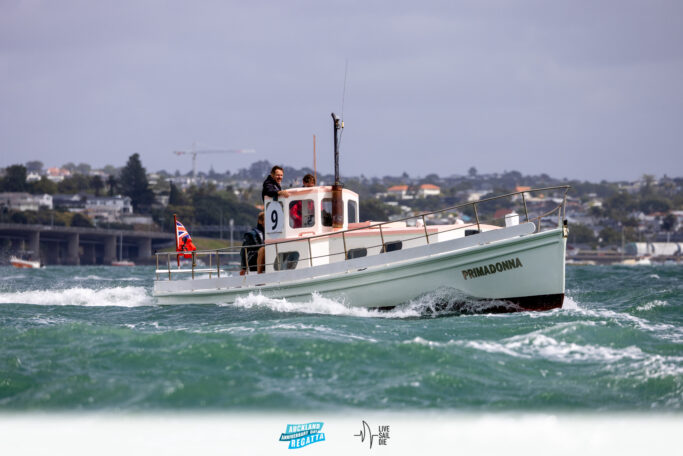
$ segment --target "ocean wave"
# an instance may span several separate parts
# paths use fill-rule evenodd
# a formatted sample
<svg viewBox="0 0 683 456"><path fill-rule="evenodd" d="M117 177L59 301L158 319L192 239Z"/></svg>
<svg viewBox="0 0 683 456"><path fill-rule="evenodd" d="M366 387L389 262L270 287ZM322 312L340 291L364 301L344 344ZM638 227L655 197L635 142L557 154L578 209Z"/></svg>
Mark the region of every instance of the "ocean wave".
<svg viewBox="0 0 683 456"><path fill-rule="evenodd" d="M462 345L491 353L503 353L514 357L531 358L541 358L553 361L564 362L588 361L615 362L626 358L634 360L644 359L645 355L640 348L633 346L618 348L587 344L583 345L572 342L567 342L542 334L529 334L511 337L500 342L490 341L471 341L461 342Z"/></svg>
<svg viewBox="0 0 683 456"><path fill-rule="evenodd" d="M96 275L90 275L86 276L73 276L73 280L86 280L109 281L142 281L146 279L135 277L126 277L122 278L108 277L104 277Z"/></svg>
<svg viewBox="0 0 683 456"><path fill-rule="evenodd" d="M359 317L399 319L406 318L417 318L427 316L443 316L455 314L481 314L506 308L510 310L519 310L518 306L509 302L495 300L489 301L478 300L468 297L454 289L440 289L421 296L405 303L399 304L391 310L381 310L351 306L342 301L338 301L324 297L317 293L313 293L307 301L293 301L277 298L271 298L258 294L250 294L246 297L238 297L233 304L218 304L228 306L234 306L246 309L257 308L266 308L276 312L334 315Z"/></svg>
<svg viewBox="0 0 683 456"><path fill-rule="evenodd" d="M0 304L22 304L67 306L65 305L82 306L109 306L132 307L155 305L154 300L143 287L124 287L104 288L100 290L78 287L59 290L42 290L6 293L0 293Z"/></svg>
<svg viewBox="0 0 683 456"><path fill-rule="evenodd" d="M415 344L433 348L464 347L494 354L501 354L516 358L535 360L541 359L568 364L586 362L595 362L603 364L605 369L615 371L616 376L622 378L634 378L644 381L654 378L670 377L679 378L683 373L683 356L666 356L644 352L641 348L632 345L620 348L616 347L591 344L583 344L563 340L563 337L578 330L583 326L596 326L597 322L586 321L582 322L565 322L535 331L498 340L464 340L432 341L419 336L403 342L405 344Z"/></svg>
<svg viewBox="0 0 683 456"><path fill-rule="evenodd" d="M648 332L653 333L658 337L678 343L683 342L683 328L674 325L663 323L652 323L645 319L627 313L604 309L586 309L580 308L576 310L578 314L588 317L606 319L619 326L632 326Z"/></svg>
<svg viewBox="0 0 683 456"><path fill-rule="evenodd" d="M579 309L579 305L577 301L574 300L571 296L565 295L565 296L562 307L563 310L575 310Z"/></svg>
<svg viewBox="0 0 683 456"><path fill-rule="evenodd" d="M18 274L14 275L9 275L0 277L0 281L7 281L11 280L22 279L27 278L27 276L22 274Z"/></svg>
<svg viewBox="0 0 683 456"><path fill-rule="evenodd" d="M668 305L668 302L664 300L654 300L643 305L636 307L637 312L638 311L648 311L654 308L659 307L663 307Z"/></svg>
<svg viewBox="0 0 683 456"><path fill-rule="evenodd" d="M223 305L240 307L245 309L258 308L266 308L276 312L335 315L340 315L362 317L384 317L387 312L381 312L365 308L348 306L345 303L326 298L314 292L309 301L289 301L285 299L269 298L259 294L250 294L246 297L238 297L233 304L221 304Z"/></svg>

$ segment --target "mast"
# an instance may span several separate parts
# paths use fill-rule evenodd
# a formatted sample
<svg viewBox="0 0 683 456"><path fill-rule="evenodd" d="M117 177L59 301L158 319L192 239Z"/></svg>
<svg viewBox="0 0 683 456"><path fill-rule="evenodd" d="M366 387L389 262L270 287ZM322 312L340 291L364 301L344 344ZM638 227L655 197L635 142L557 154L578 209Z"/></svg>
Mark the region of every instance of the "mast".
<svg viewBox="0 0 683 456"><path fill-rule="evenodd" d="M343 122L332 112L334 135L334 158L335 180L332 189L332 227L336 229L341 229L344 225L344 211L342 195L342 190L343 186L340 181L339 166L339 132L343 127Z"/></svg>

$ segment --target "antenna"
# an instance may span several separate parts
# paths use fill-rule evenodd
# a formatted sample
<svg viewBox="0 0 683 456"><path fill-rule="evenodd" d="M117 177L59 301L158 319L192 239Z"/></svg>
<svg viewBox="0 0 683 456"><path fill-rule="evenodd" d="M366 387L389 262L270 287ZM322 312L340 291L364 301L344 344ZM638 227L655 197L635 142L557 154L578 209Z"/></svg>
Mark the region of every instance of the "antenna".
<svg viewBox="0 0 683 456"><path fill-rule="evenodd" d="M316 157L316 136L317 135L313 134L313 161L314 177L316 184L317 182L317 176Z"/></svg>
<svg viewBox="0 0 683 456"><path fill-rule="evenodd" d="M339 135L339 145L341 145L342 135L343 137L344 119L344 111L345 97L346 87L348 68L348 59L345 59L345 70L343 90L342 98L341 115L340 119L341 123L341 131Z"/></svg>
<svg viewBox="0 0 683 456"><path fill-rule="evenodd" d="M346 59L345 62L345 69L344 82L342 99L341 114L341 118L343 121L344 117L344 109L345 97L346 87L348 68L348 59Z"/></svg>

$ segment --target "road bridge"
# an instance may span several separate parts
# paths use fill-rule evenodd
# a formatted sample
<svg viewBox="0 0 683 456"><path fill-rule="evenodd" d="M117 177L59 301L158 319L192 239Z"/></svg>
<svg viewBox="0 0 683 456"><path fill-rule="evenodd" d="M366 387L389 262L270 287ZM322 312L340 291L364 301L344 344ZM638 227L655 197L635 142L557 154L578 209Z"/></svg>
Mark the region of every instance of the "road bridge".
<svg viewBox="0 0 683 456"><path fill-rule="evenodd" d="M0 223L0 242L3 247L4 255L8 257L11 252L30 251L33 259L40 259L43 264L64 265L87 265L108 264L117 259L133 260L137 263L152 263L154 250L171 245L175 242L174 233L147 231L119 230L79 227L69 227L45 225L4 223ZM9 258L0 257L0 261L8 262Z"/></svg>

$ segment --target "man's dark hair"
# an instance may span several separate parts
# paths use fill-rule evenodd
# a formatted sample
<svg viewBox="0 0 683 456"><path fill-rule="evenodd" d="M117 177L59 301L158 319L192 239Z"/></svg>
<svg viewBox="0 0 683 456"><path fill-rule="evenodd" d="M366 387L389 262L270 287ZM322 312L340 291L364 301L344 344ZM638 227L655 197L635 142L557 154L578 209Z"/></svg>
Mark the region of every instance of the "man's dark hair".
<svg viewBox="0 0 683 456"><path fill-rule="evenodd" d="M274 174L276 170L280 170L284 172L283 168L277 165L276 165L272 167L270 174L272 175Z"/></svg>
<svg viewBox="0 0 683 456"><path fill-rule="evenodd" d="M316 181L315 177L311 174L306 174L303 178L303 183L311 183L315 184L316 182Z"/></svg>

